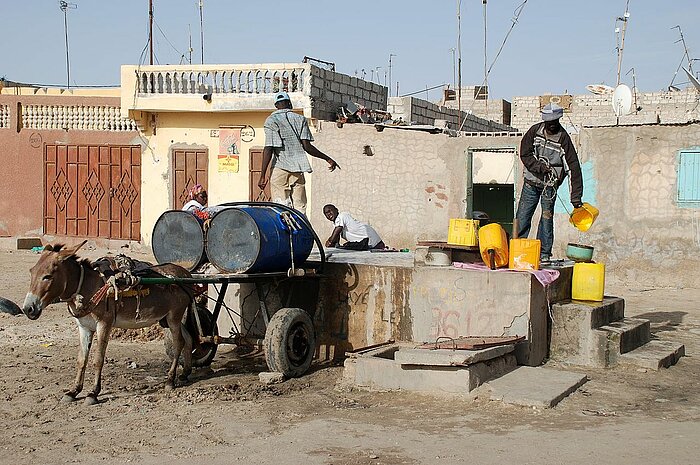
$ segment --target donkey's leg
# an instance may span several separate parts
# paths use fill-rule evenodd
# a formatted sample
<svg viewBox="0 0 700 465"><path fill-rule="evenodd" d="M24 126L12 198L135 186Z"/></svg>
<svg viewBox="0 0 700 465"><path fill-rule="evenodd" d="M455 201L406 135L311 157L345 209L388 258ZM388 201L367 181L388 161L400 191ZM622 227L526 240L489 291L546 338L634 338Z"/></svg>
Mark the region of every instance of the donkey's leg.
<svg viewBox="0 0 700 465"><path fill-rule="evenodd" d="M80 340L80 346L77 359L77 371L73 386L68 392L66 392L62 400L64 402L71 402L76 400L76 396L82 391L83 387L85 371L89 357L89 354L92 343L94 332L78 323L79 336Z"/></svg>
<svg viewBox="0 0 700 465"><path fill-rule="evenodd" d="M182 325L182 314L176 315L171 311L166 318L173 340L173 359L167 375L166 384L166 389L173 389L175 386L175 380L178 363L183 348L185 344L185 337L183 336ZM191 359L191 348L190 350L190 361Z"/></svg>
<svg viewBox="0 0 700 465"><path fill-rule="evenodd" d="M101 375L104 364L109 337L112 327L112 323L101 320L97 322L96 338L97 342L94 364L95 368L94 381L92 389L87 395L85 402L88 405L93 405L98 403L97 397L101 390Z"/></svg>
<svg viewBox="0 0 700 465"><path fill-rule="evenodd" d="M193 341L193 337L186 328L184 324L180 324L180 329L183 336L184 342L182 353L184 361L183 366L183 372L179 378L184 381L187 380L192 371L192 361Z"/></svg>

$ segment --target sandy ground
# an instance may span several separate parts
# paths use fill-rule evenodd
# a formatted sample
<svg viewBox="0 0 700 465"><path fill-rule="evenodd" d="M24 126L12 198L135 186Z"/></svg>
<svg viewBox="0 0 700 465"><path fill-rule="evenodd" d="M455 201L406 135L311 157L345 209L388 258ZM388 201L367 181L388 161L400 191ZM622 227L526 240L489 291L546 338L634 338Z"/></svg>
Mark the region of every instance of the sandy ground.
<svg viewBox="0 0 700 465"><path fill-rule="evenodd" d="M649 289L638 286L607 288L608 293L626 298L628 315L650 318L655 337L683 342L689 355L672 368L664 371L578 369L591 377L589 382L553 409L532 409L510 406L480 398L434 397L405 393L370 393L336 388L343 367L315 364L307 376L267 387L258 382L257 373L267 368L259 353L240 357L223 346L210 369L196 370L188 383L171 392L163 391L167 362L161 341L143 342L113 339L108 350L100 405L87 406L80 402L65 404L58 402L74 377L77 331L63 304L51 306L37 322L0 313L1 405L0 464L117 463L161 464L228 463L287 464L420 464L424 463L527 464L699 464L696 448L700 437L700 359L694 357L700 346L700 289ZM29 270L39 256L25 251L0 251L0 295L21 303L28 288ZM86 255L96 257L100 251L92 250Z"/></svg>

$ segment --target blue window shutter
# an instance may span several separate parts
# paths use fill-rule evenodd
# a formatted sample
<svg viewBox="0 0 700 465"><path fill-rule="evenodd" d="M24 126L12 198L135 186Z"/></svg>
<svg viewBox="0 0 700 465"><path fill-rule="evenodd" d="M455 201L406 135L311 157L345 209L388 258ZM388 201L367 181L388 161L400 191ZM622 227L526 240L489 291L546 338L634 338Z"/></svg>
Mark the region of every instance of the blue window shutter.
<svg viewBox="0 0 700 465"><path fill-rule="evenodd" d="M679 154L678 177L678 201L681 206L691 206L700 207L700 151L681 151Z"/></svg>

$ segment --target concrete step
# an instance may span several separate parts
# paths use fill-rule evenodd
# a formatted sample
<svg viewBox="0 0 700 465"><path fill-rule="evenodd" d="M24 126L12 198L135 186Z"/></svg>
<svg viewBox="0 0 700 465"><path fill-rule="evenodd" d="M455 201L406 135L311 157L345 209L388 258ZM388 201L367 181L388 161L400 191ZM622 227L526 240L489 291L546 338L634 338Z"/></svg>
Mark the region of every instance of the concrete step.
<svg viewBox="0 0 700 465"><path fill-rule="evenodd" d="M622 320L605 325L592 331L590 344L590 365L600 367L609 367L617 365L619 357L623 354L631 351L649 342L651 337L649 320L630 318L625 318Z"/></svg>
<svg viewBox="0 0 700 465"><path fill-rule="evenodd" d="M624 300L617 297L605 297L603 302L595 302L573 301L553 304L551 313L552 321L550 349L550 358L567 363L598 366L598 364L591 361L591 353L594 359L600 356L598 343L592 335L593 331L599 328L624 319Z"/></svg>
<svg viewBox="0 0 700 465"><path fill-rule="evenodd" d="M655 370L662 368L667 368L677 363L679 359L685 355L685 349L684 345L676 342L670 341L652 340L646 344L627 353L620 355L618 363L623 366L633 366Z"/></svg>
<svg viewBox="0 0 700 465"><path fill-rule="evenodd" d="M556 321L557 316L572 322L580 322L588 328L593 329L620 320L624 317L624 308L625 304L624 299L617 297L606 296L602 302L577 301L575 300L552 304L552 310Z"/></svg>
<svg viewBox="0 0 700 465"><path fill-rule="evenodd" d="M651 340L650 324L649 320L634 318L624 318L623 320L611 323L607 325L601 326L598 330L606 331L610 333L609 340L615 343L619 349L619 353L622 354L629 352L647 343Z"/></svg>
<svg viewBox="0 0 700 465"><path fill-rule="evenodd" d="M587 375L539 367L531 367L521 366L509 373L497 379L488 382L482 389L488 389L492 400L498 400L511 404L534 407L552 408L563 399L587 381Z"/></svg>

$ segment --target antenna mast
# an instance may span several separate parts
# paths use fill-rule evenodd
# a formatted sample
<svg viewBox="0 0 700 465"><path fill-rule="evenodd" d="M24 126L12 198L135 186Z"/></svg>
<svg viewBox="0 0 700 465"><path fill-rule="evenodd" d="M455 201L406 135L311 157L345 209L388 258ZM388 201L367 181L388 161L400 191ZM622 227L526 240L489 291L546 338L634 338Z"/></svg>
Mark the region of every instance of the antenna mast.
<svg viewBox="0 0 700 465"><path fill-rule="evenodd" d="M70 89L70 72L69 49L68 33L67 16L67 9L76 9L77 5L73 3L69 3L63 0L59 0L59 7L64 15L64 33L65 37L66 59L67 83L67 88Z"/></svg>
<svg viewBox="0 0 700 465"><path fill-rule="evenodd" d="M391 53L389 54L388 71L388 80L389 80L388 84L388 88L389 96L391 96L392 78L392 58L396 56L398 55L396 55Z"/></svg>
<svg viewBox="0 0 700 465"><path fill-rule="evenodd" d="M201 64L204 64L204 42L203 21L203 0L199 0L200 20L200 29L201 51Z"/></svg>
<svg viewBox="0 0 700 465"><path fill-rule="evenodd" d="M192 64L192 54L193 50L192 45L192 39L191 26L192 25L188 24L189 38L189 45L188 50L189 60L189 64Z"/></svg>
<svg viewBox="0 0 700 465"><path fill-rule="evenodd" d="M152 65L154 64L153 37L153 0L149 0L149 37L150 57L149 64Z"/></svg>
<svg viewBox="0 0 700 465"><path fill-rule="evenodd" d="M622 21L622 26L621 35L618 36L617 58L617 79L616 84L619 85L621 78L621 70L625 36L628 20L630 16L629 11L629 0L627 0L625 10L623 17L618 17L615 21ZM616 28L616 32L620 32L620 28Z"/></svg>
<svg viewBox="0 0 700 465"><path fill-rule="evenodd" d="M461 115L461 92L462 88L461 81L461 0L457 0L457 11L458 33L457 43L458 57L458 85L457 90L458 110L458 114ZM460 117L462 116L458 116L458 120Z"/></svg>

